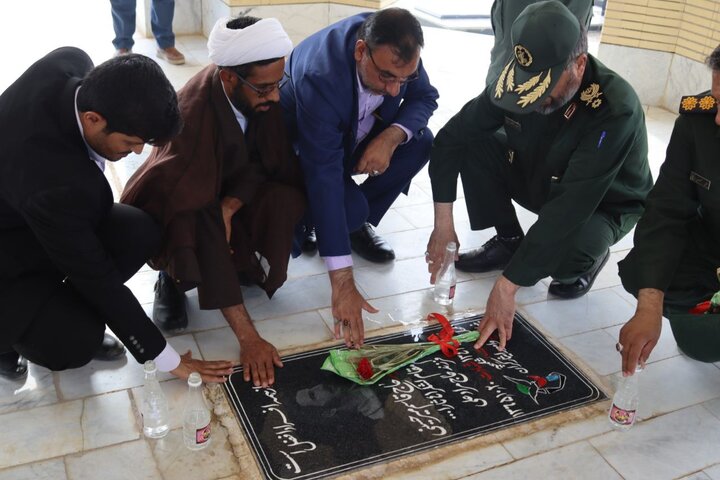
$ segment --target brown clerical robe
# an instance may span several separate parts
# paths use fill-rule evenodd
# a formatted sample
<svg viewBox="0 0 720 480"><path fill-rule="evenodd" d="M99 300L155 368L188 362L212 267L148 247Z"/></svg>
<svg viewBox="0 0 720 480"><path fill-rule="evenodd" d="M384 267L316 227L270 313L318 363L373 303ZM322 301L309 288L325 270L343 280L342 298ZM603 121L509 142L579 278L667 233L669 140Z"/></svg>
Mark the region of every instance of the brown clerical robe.
<svg viewBox="0 0 720 480"><path fill-rule="evenodd" d="M286 280L294 228L302 215L306 204L300 166L289 142L279 105L273 105L269 111L251 116L245 135L237 121L222 86L217 67L210 65L194 76L178 93L179 104L185 125L180 135L164 146L154 148L150 156L129 180L121 197L122 202L136 206L151 214L163 227L162 250L148 262L153 268L165 270L184 290L198 286L200 306L205 309L222 308L242 303L238 273L261 285L270 297ZM244 206L233 216L230 247L226 241L220 203L225 196L239 198ZM266 275L257 254L266 259L269 269Z"/></svg>

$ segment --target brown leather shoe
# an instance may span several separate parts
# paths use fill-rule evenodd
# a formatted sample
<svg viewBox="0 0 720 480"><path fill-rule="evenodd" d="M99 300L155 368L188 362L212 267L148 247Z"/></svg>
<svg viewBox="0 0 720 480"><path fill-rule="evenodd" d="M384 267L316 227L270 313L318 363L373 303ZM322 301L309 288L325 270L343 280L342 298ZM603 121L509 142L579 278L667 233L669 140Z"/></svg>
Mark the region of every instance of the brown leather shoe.
<svg viewBox="0 0 720 480"><path fill-rule="evenodd" d="M176 65L181 65L185 63L185 59L184 55L180 52L173 46L164 49L158 48L157 52L157 56L171 64Z"/></svg>

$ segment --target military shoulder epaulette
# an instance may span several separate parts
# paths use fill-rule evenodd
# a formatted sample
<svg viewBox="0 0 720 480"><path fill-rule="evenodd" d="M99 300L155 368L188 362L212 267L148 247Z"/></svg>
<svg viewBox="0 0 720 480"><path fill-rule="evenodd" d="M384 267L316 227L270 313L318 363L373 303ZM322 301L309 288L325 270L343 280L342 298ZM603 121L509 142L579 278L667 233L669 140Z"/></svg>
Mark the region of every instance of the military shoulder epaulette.
<svg viewBox="0 0 720 480"><path fill-rule="evenodd" d="M680 103L679 113L683 114L694 113L710 113L715 114L717 111L717 102L714 97L709 94L709 91L701 94L688 96L683 96Z"/></svg>
<svg viewBox="0 0 720 480"><path fill-rule="evenodd" d="M607 103L606 97L604 97L599 84L594 82L581 87L579 98L580 103L582 103L588 108L595 110L605 106Z"/></svg>

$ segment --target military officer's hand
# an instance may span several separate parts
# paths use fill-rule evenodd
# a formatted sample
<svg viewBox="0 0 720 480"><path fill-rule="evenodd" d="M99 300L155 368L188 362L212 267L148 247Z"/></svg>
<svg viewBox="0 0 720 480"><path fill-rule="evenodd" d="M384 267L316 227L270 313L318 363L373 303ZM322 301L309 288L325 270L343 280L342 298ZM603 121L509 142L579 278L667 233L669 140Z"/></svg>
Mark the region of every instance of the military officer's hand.
<svg viewBox="0 0 720 480"><path fill-rule="evenodd" d="M452 241L456 243L459 252L459 241L456 232L453 227L445 228L436 228L432 232L429 239L425 256L425 260L428 265L428 272L431 274L430 283L435 284L437 274L443 262L447 244ZM455 259L456 261L458 258L457 252Z"/></svg>
<svg viewBox="0 0 720 480"><path fill-rule="evenodd" d="M638 291L638 303L635 315L620 329L618 348L622 356L622 371L624 376L629 376L635 373L638 362L643 367L649 356L659 339L662 327L662 312L664 293L658 289L643 288Z"/></svg>
<svg viewBox="0 0 720 480"><path fill-rule="evenodd" d="M222 383L226 381L228 376L232 373L233 363L228 361L205 361L192 358L192 353L188 350L185 354L181 355L180 365L170 372L175 376L182 379L187 379L192 372L196 372L200 373L201 377L204 382Z"/></svg>
<svg viewBox="0 0 720 480"><path fill-rule="evenodd" d="M329 271L332 289L332 313L335 323L334 327L335 338L339 339L342 332L347 347L361 347L364 341L364 325L362 315L362 310L377 314L378 310L368 303L356 289L351 267Z"/></svg>
<svg viewBox="0 0 720 480"><path fill-rule="evenodd" d="M405 140L406 134L402 129L392 126L382 132L369 142L355 168L355 173L364 173L372 176L381 175L386 171L390 164L391 158L397 146Z"/></svg>
<svg viewBox="0 0 720 480"><path fill-rule="evenodd" d="M515 303L515 295L519 287L506 278L505 276L501 275L496 282L488 299L487 305L484 317L478 328L480 336L473 348L477 349L481 348L496 329L499 337L499 349L504 351L507 341L511 340L514 317L516 308Z"/></svg>

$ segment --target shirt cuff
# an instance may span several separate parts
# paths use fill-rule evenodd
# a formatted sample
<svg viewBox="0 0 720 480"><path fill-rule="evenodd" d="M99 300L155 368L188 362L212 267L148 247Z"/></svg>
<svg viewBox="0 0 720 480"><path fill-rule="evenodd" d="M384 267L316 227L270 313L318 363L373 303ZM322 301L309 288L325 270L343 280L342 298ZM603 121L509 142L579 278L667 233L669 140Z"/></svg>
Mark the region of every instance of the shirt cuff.
<svg viewBox="0 0 720 480"><path fill-rule="evenodd" d="M403 145L409 142L413 137L412 132L404 126L397 123L393 123L392 126L395 126L399 128L405 132L406 136L406 140L399 145Z"/></svg>
<svg viewBox="0 0 720 480"><path fill-rule="evenodd" d="M341 256L333 256L323 257L328 271L332 271L344 268L350 267L353 265L352 256L350 255L345 255Z"/></svg>
<svg viewBox="0 0 720 480"><path fill-rule="evenodd" d="M180 363L180 356L168 342L162 352L154 359L156 365L158 370L162 372L168 372L178 367Z"/></svg>

